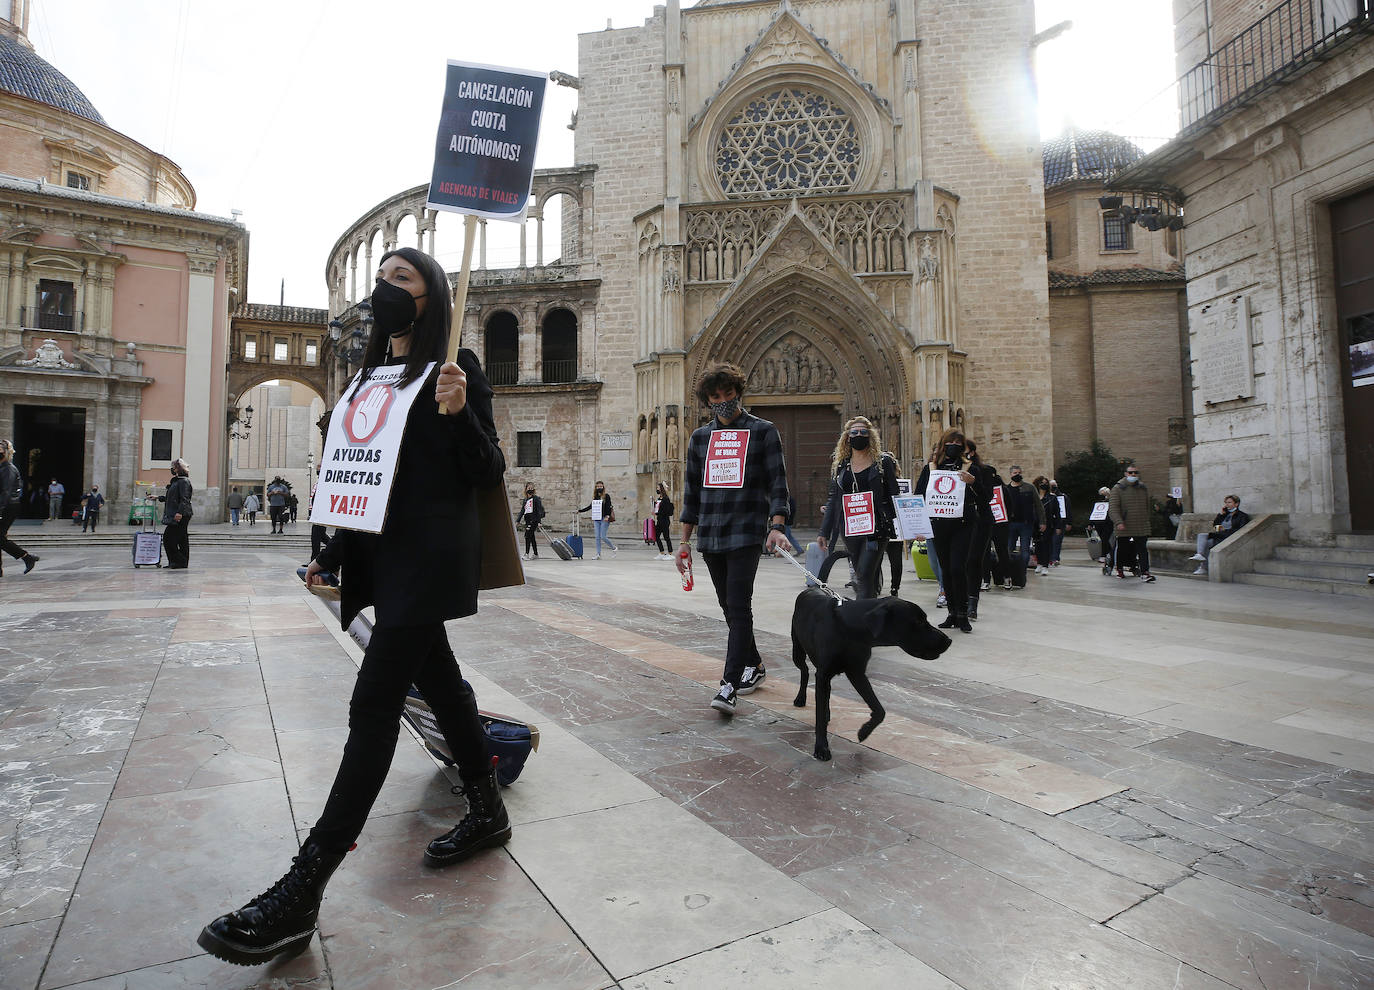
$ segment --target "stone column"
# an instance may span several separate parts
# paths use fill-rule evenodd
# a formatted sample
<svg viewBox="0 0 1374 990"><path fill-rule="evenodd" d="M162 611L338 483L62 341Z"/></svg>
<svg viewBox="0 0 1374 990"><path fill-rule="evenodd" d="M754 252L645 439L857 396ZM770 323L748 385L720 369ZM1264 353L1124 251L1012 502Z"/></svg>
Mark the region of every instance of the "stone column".
<svg viewBox="0 0 1374 990"><path fill-rule="evenodd" d="M518 331L519 382L537 382L541 380L540 368L538 361L538 304L534 302L524 302L520 308L520 323Z"/></svg>
<svg viewBox="0 0 1374 990"><path fill-rule="evenodd" d="M212 377L217 363L214 352L215 278L218 259L212 256L188 255L187 309L185 315L186 340L181 456L190 462L192 484L198 488L205 487L208 477L208 459L211 446L211 429L215 426L207 398L212 392Z"/></svg>

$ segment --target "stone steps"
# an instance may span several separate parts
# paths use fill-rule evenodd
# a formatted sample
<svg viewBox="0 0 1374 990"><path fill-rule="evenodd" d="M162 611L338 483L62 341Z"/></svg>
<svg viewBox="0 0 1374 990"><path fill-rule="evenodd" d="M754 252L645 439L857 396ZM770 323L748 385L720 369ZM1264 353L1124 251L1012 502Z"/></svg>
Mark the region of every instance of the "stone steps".
<svg viewBox="0 0 1374 990"><path fill-rule="evenodd" d="M1374 555L1374 535L1362 534L1341 534L1336 537L1336 546L1340 549L1351 549L1365 551Z"/></svg>
<svg viewBox="0 0 1374 990"><path fill-rule="evenodd" d="M1361 584L1366 583L1368 574L1374 570L1374 562L1355 563L1329 562L1307 559L1288 559L1279 558L1257 560L1254 564L1254 573L1278 575L1350 582Z"/></svg>
<svg viewBox="0 0 1374 990"><path fill-rule="evenodd" d="M1276 548L1274 558L1288 561L1361 566L1374 565L1374 550L1368 550L1337 547L1317 547L1284 545Z"/></svg>
<svg viewBox="0 0 1374 990"><path fill-rule="evenodd" d="M1360 598L1374 602L1374 584L1334 581L1275 574L1253 573L1242 573L1234 576L1237 583L1291 590L1305 591L1322 594L1335 594Z"/></svg>
<svg viewBox="0 0 1374 990"><path fill-rule="evenodd" d="M129 548L132 544L132 534L138 531L136 527L112 528L108 531L102 529L94 534L46 532L38 529L12 530L9 535L16 543L33 552L40 554L46 549L105 547ZM244 551L281 550L308 555L311 547L309 531L301 534L289 533L274 536L268 532L261 536L255 534L221 533L213 531L199 532L193 527L189 530L192 549L230 549Z"/></svg>

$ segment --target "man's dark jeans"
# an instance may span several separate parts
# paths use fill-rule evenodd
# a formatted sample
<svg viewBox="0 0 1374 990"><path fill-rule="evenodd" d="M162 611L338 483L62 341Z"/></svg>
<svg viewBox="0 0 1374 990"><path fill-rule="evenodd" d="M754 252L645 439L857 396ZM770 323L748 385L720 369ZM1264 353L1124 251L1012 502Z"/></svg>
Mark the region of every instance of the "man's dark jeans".
<svg viewBox="0 0 1374 990"><path fill-rule="evenodd" d="M707 566L729 631L723 679L738 688L745 667L760 665L760 656L756 646L753 631L752 598L755 579L762 548L756 545L719 553L705 552L701 555Z"/></svg>
<svg viewBox="0 0 1374 990"><path fill-rule="evenodd" d="M1009 554L1019 554L1023 565L1028 567L1033 539L1034 524L1030 522L1010 522L1008 532L1008 548Z"/></svg>

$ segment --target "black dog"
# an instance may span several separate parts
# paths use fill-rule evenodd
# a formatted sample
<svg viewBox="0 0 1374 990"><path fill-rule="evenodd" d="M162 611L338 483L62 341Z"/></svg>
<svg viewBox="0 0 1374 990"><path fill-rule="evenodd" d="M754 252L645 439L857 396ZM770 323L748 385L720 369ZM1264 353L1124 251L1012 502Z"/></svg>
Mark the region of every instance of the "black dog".
<svg viewBox="0 0 1374 990"><path fill-rule="evenodd" d="M929 661L937 658L951 645L951 639L930 625L923 610L913 603L891 597L838 603L821 589L811 588L800 593L795 604L792 622L793 660L800 672L800 688L793 705L805 707L808 678L806 659L809 655L816 668L816 738L814 756L821 761L832 759L827 739L831 679L844 673L871 710L871 717L857 732L862 742L886 716L865 673L874 646L897 646L909 654Z"/></svg>

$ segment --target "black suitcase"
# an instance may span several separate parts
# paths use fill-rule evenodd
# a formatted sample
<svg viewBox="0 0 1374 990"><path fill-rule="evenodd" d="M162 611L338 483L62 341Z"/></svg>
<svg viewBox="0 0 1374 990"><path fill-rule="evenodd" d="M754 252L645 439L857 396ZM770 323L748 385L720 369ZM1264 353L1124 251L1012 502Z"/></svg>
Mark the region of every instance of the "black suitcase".
<svg viewBox="0 0 1374 990"><path fill-rule="evenodd" d="M1027 576L1026 563L1018 552L1013 552L1009 554L1008 566L1014 587L1025 589L1027 582Z"/></svg>

